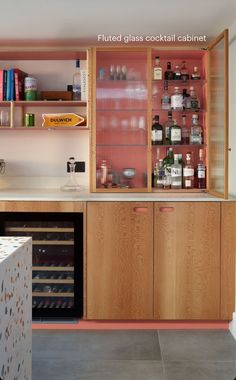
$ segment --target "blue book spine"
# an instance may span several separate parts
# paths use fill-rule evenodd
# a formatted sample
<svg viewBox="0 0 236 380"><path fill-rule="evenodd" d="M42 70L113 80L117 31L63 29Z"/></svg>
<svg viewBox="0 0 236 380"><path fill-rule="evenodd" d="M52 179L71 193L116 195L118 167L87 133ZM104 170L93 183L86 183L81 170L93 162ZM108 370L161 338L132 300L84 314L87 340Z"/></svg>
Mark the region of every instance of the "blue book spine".
<svg viewBox="0 0 236 380"><path fill-rule="evenodd" d="M10 100L15 100L15 87L14 82L15 84L14 77L14 69L11 69L10 72Z"/></svg>
<svg viewBox="0 0 236 380"><path fill-rule="evenodd" d="M9 101L11 100L11 96L10 92L11 88L11 69L8 69L7 72L7 83L6 96L6 100Z"/></svg>

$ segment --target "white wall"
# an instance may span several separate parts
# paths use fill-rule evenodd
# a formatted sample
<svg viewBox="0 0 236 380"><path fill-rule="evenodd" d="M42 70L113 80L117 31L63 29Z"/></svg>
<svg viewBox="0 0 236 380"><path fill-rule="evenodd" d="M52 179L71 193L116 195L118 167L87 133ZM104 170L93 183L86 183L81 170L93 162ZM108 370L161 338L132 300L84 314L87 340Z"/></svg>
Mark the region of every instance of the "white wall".
<svg viewBox="0 0 236 380"><path fill-rule="evenodd" d="M229 147L231 148L231 152L229 154L229 193L236 196L236 164L235 166L236 160L236 19L234 23L231 28L230 26L229 33L229 42L230 40L229 49Z"/></svg>

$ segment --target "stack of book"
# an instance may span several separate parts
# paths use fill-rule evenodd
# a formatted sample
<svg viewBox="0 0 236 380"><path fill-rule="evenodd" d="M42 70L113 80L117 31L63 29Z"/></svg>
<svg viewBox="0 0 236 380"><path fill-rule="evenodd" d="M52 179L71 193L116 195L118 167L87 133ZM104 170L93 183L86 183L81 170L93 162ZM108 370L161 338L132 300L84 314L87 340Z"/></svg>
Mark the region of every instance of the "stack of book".
<svg viewBox="0 0 236 380"><path fill-rule="evenodd" d="M24 78L29 75L28 74L21 70L17 68L14 68L10 69L0 69L0 101L25 100L24 99Z"/></svg>

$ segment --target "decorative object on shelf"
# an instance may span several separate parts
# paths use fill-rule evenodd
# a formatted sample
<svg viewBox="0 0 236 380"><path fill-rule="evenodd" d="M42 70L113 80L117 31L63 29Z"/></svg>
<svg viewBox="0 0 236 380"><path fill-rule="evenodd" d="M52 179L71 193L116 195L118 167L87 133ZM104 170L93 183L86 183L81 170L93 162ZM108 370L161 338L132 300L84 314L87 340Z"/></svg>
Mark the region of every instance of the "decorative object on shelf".
<svg viewBox="0 0 236 380"><path fill-rule="evenodd" d="M32 77L25 77L24 82L24 99L28 101L32 101L37 100L37 79Z"/></svg>
<svg viewBox="0 0 236 380"><path fill-rule="evenodd" d="M27 127L33 127L35 124L35 115L32 113L25 113L24 118L24 126Z"/></svg>
<svg viewBox="0 0 236 380"><path fill-rule="evenodd" d="M53 114L42 114L43 120L43 122L42 126L45 127L74 127L80 125L84 125L85 123L85 117L74 113L57 113Z"/></svg>
<svg viewBox="0 0 236 380"><path fill-rule="evenodd" d="M0 120L1 126L5 127L6 125L7 127L10 126L10 118L9 111L7 110L2 110L0 114Z"/></svg>
<svg viewBox="0 0 236 380"><path fill-rule="evenodd" d="M70 157L68 161L69 163L69 168L70 170L69 175L70 175L68 180L66 184L60 188L62 189L60 190L67 191L76 191L81 189L81 188L78 184L75 177L75 159L74 157Z"/></svg>

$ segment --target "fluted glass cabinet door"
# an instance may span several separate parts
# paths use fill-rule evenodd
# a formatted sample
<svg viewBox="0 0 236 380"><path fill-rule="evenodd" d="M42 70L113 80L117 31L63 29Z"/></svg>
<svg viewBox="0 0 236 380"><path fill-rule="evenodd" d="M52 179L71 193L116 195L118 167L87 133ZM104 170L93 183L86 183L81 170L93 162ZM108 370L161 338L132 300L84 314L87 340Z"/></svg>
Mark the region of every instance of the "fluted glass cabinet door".
<svg viewBox="0 0 236 380"><path fill-rule="evenodd" d="M209 47L209 121L209 171L208 175L209 187L210 192L215 195L226 198L228 197L228 31L226 30L215 39Z"/></svg>

